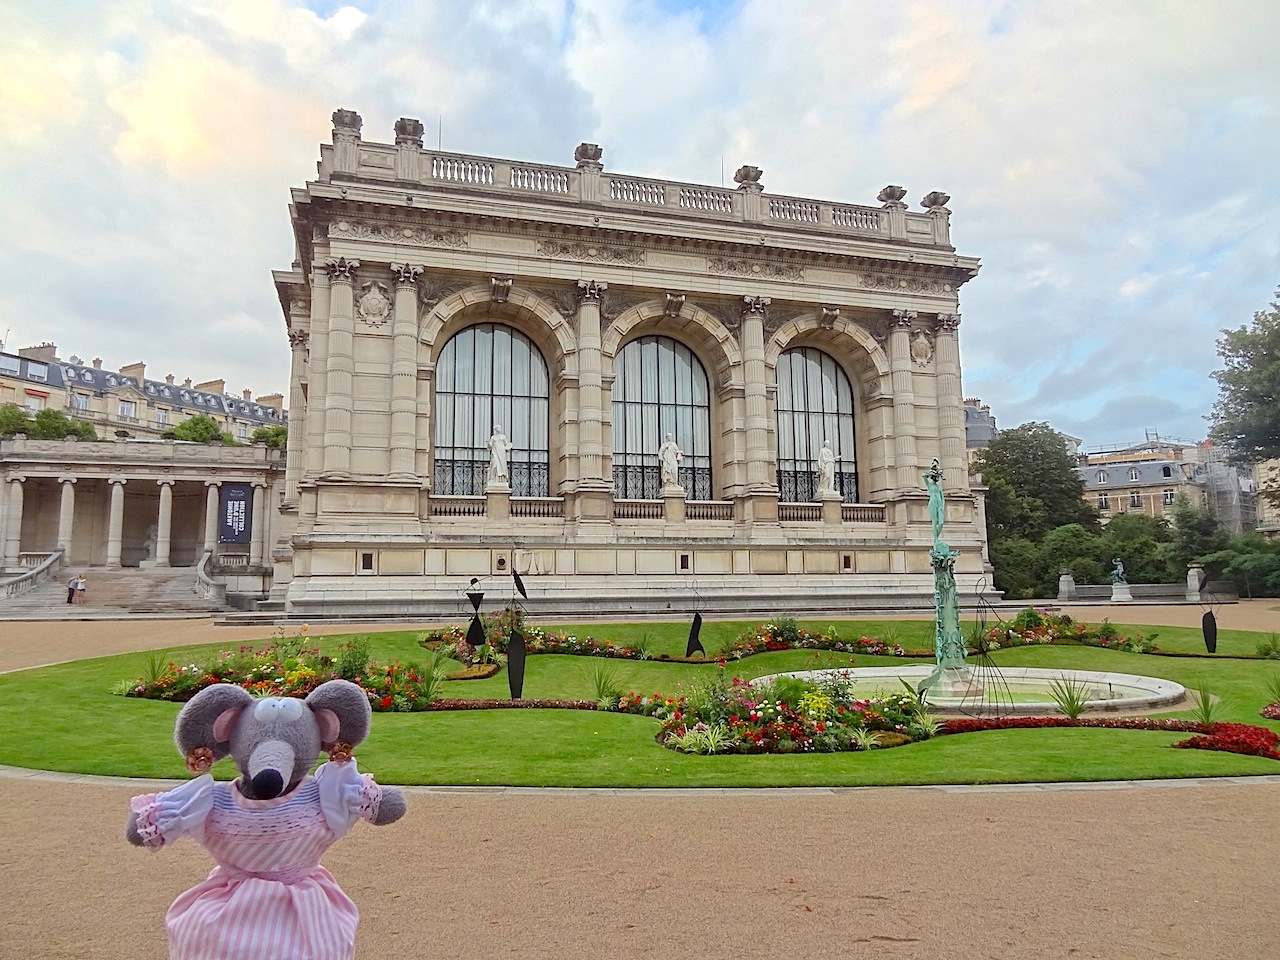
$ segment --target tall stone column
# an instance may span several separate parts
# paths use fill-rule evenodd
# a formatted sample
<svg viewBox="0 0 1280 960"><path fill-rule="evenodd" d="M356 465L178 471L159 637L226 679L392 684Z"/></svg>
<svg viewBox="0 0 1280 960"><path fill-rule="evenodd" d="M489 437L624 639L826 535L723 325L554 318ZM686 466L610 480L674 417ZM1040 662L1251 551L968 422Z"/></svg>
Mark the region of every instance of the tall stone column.
<svg viewBox="0 0 1280 960"><path fill-rule="evenodd" d="M221 481L204 481L207 489L204 522L204 538L203 549L207 552L214 552L216 548L217 538L219 503L219 490Z"/></svg>
<svg viewBox="0 0 1280 960"><path fill-rule="evenodd" d="M323 471L324 455L325 408L327 391L328 337L329 312L331 297L328 267L321 262L313 266L310 334L307 358L307 390L305 427L307 440L305 461L303 466L304 478L314 479Z"/></svg>
<svg viewBox="0 0 1280 960"><path fill-rule="evenodd" d="M290 394L286 446L286 466L284 507L295 508L298 501L298 486L303 470L303 455L308 419L302 382L307 363L307 347L310 334L304 330L294 330L289 333L292 354L291 361Z"/></svg>
<svg viewBox="0 0 1280 960"><path fill-rule="evenodd" d="M75 487L76 479L69 477L60 477L59 481L61 488L57 546L64 551L64 560L69 562L73 539L75 500Z"/></svg>
<svg viewBox="0 0 1280 960"><path fill-rule="evenodd" d="M124 486L127 481L119 477L113 477L108 479L110 493L106 569L117 570L121 568L122 543L124 512Z"/></svg>
<svg viewBox="0 0 1280 960"><path fill-rule="evenodd" d="M262 564L264 549L264 531L265 517L264 512L265 490L265 483L253 483L250 554L249 561L251 567L256 567Z"/></svg>
<svg viewBox="0 0 1280 960"><path fill-rule="evenodd" d="M157 519L157 535L155 549L155 566L160 567L169 567L171 550L172 508L172 494L175 481L171 479L161 479L157 481L159 489L159 507Z"/></svg>
<svg viewBox="0 0 1280 960"><path fill-rule="evenodd" d="M760 491L776 491L776 458L768 448L768 420L764 330L765 311L771 298L744 297L741 331L742 354L744 365L744 383L747 472L747 489L749 493Z"/></svg>
<svg viewBox="0 0 1280 960"><path fill-rule="evenodd" d="M354 360L354 287L360 261L340 259L326 261L330 280L330 296L324 430L323 476L330 479L346 479L350 477L351 464Z"/></svg>
<svg viewBox="0 0 1280 960"><path fill-rule="evenodd" d="M609 482L604 473L604 423L601 339L601 298L607 287L605 283L593 281L579 281L578 328L578 362L579 384L578 435L579 519L609 519L612 495Z"/></svg>
<svg viewBox="0 0 1280 960"><path fill-rule="evenodd" d="M4 554L4 567L11 570L17 568L21 544L21 534L23 515L25 477L13 476L7 484L6 511L6 534Z"/></svg>
<svg viewBox="0 0 1280 960"><path fill-rule="evenodd" d="M416 449L418 318L417 279L424 268L406 263L392 263L390 268L395 277L395 287L392 330L393 336L392 377L390 407L390 478L402 480L416 480Z"/></svg>
<svg viewBox="0 0 1280 960"><path fill-rule="evenodd" d="M893 402L894 438L897 494L917 491L921 487L916 450L916 431L912 365L910 353L910 332L917 315L914 310L894 309L890 340L890 377Z"/></svg>
<svg viewBox="0 0 1280 960"><path fill-rule="evenodd" d="M937 395L940 441L940 465L944 473L943 488L952 491L966 491L968 477L958 339L959 314L938 314L935 323L935 361L938 384Z"/></svg>

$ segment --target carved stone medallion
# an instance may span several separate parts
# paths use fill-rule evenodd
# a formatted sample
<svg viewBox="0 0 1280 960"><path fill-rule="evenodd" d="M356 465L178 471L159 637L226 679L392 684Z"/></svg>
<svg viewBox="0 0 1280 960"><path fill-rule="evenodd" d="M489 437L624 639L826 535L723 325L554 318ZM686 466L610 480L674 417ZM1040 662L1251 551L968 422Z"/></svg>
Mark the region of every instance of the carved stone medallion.
<svg viewBox="0 0 1280 960"><path fill-rule="evenodd" d="M933 345L928 335L922 330L915 330L910 343L910 356L917 367L927 367L933 357Z"/></svg>

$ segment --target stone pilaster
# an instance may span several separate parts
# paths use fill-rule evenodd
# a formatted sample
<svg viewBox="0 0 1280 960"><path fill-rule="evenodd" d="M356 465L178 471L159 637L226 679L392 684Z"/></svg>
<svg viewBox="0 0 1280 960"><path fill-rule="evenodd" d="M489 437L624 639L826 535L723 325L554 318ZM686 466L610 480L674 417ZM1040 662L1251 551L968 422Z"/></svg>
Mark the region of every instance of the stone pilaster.
<svg viewBox="0 0 1280 960"><path fill-rule="evenodd" d="M124 507L124 487L126 479L118 477L113 477L108 479L110 493L106 568L110 570L119 570L121 565Z"/></svg>
<svg viewBox="0 0 1280 960"><path fill-rule="evenodd" d="M354 362L354 288L360 261L340 259L326 261L330 282L326 394L324 404L324 451L322 476L328 479L350 479L351 465Z"/></svg>
<svg viewBox="0 0 1280 960"><path fill-rule="evenodd" d="M204 481L207 489L204 522L204 532L203 551L212 552L216 551L217 538L219 503L219 490L221 481Z"/></svg>
<svg viewBox="0 0 1280 960"><path fill-rule="evenodd" d="M6 486L5 532L4 567L11 570L17 568L21 545L21 535L24 507L24 485L25 477L11 476Z"/></svg>
<svg viewBox="0 0 1280 960"><path fill-rule="evenodd" d="M283 505L286 509L296 509L298 498L298 486L304 467L303 459L305 446L304 439L308 428L307 403L303 385L307 364L308 330L295 329L288 334L291 347L291 360L289 422L286 443L286 462L285 493Z"/></svg>
<svg viewBox="0 0 1280 960"><path fill-rule="evenodd" d="M263 563L265 519L265 485L261 483L253 483L250 554L249 561L251 567L259 567Z"/></svg>
<svg viewBox="0 0 1280 960"><path fill-rule="evenodd" d="M424 127L420 120L409 118L399 118L394 125L396 150L396 174L399 181L416 182L420 175L419 163L422 151Z"/></svg>
<svg viewBox="0 0 1280 960"><path fill-rule="evenodd" d="M417 279L422 272L422 267L406 263L393 263L390 268L395 277L395 287L392 330L393 336L392 378L390 406L390 479L416 480L415 459L417 447L416 423L417 409L418 298Z"/></svg>
<svg viewBox="0 0 1280 960"><path fill-rule="evenodd" d="M324 263L317 263L312 270L311 318L306 366L307 374L307 394L304 427L307 439L303 475L313 480L323 471L325 416L325 406L327 391L328 341L329 312L331 297L328 269Z"/></svg>
<svg viewBox="0 0 1280 960"><path fill-rule="evenodd" d="M910 354L910 332L917 315L914 310L894 309L890 339L890 376L893 401L894 441L894 457L896 476L895 491L899 495L920 490L916 449L915 401L913 386L912 360Z"/></svg>
<svg viewBox="0 0 1280 960"><path fill-rule="evenodd" d="M968 474L958 338L959 314L938 314L935 323L935 344L934 359L937 378L937 394L940 447L940 465L944 473L943 486L946 491L966 491Z"/></svg>
<svg viewBox="0 0 1280 960"><path fill-rule="evenodd" d="M880 191L878 198L881 202L887 227L887 233L891 239L906 239L906 218L907 206L902 201L906 194L905 188L897 185L888 185Z"/></svg>
<svg viewBox="0 0 1280 960"><path fill-rule="evenodd" d="M332 114L333 165L336 172L355 173L359 165L359 143L361 139L362 120L359 114L351 110L339 109Z"/></svg>
<svg viewBox="0 0 1280 960"><path fill-rule="evenodd" d="M64 552L64 560L69 562L73 539L75 503L75 487L76 479L71 477L59 477L59 483L61 488L57 544Z"/></svg>
<svg viewBox="0 0 1280 960"><path fill-rule="evenodd" d="M939 191L934 191L924 197L921 204L927 211L931 220L932 236L933 243L942 246L950 246L949 221L951 212L946 206L950 199L948 195Z"/></svg>
<svg viewBox="0 0 1280 960"><path fill-rule="evenodd" d="M601 341L601 298L608 284L592 281L579 281L578 338L579 407L578 412L578 518L588 520L608 520L611 515L612 494L609 480L605 477L604 422Z"/></svg>
<svg viewBox="0 0 1280 960"><path fill-rule="evenodd" d="M744 400L747 470L746 494L749 504L746 514L755 522L777 522L776 454L769 446L768 415L764 330L765 314L771 298L759 297L744 297L740 333L744 370Z"/></svg>
<svg viewBox="0 0 1280 960"><path fill-rule="evenodd" d="M160 567L170 567L172 517L172 496L174 480L170 479L161 479L157 481L159 489L159 507L157 521L157 534L155 550L155 566Z"/></svg>

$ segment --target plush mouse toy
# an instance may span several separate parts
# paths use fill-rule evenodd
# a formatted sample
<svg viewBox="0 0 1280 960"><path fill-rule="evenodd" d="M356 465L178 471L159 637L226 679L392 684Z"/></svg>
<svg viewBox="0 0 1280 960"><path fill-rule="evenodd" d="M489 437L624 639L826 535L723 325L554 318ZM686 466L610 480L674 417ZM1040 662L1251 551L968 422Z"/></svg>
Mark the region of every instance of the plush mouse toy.
<svg viewBox="0 0 1280 960"><path fill-rule="evenodd" d="M255 698L239 686L218 683L203 690L184 706L176 721L175 742L197 778L168 792L134 797L125 835L132 844L157 849L185 836L202 844L218 864L206 880L177 898L165 917L172 960L348 960L353 957L358 910L319 861L323 852L361 819L383 826L404 816L404 795L396 788L382 787L358 771L350 752L369 732L371 711L365 691L346 680L332 680L321 685L306 698ZM241 775L231 783L216 783L207 772L213 763L230 753ZM331 759L309 776L308 771L323 748Z"/></svg>

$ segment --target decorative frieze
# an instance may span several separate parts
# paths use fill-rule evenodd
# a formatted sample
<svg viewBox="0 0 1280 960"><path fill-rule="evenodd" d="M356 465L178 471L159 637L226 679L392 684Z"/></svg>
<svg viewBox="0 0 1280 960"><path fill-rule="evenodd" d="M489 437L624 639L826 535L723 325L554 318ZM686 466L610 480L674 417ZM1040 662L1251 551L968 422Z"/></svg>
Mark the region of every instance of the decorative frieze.
<svg viewBox="0 0 1280 960"><path fill-rule="evenodd" d="M908 276L888 273L863 272L856 275L857 284L866 289L909 293L939 295L951 294L955 289L951 283L933 278Z"/></svg>
<svg viewBox="0 0 1280 960"><path fill-rule="evenodd" d="M780 264L754 260L712 257L707 260L709 272L713 274L736 277L803 282L805 272L801 266L789 264Z"/></svg>
<svg viewBox="0 0 1280 960"><path fill-rule="evenodd" d="M537 243L537 253L542 256L558 259L638 266L644 264L644 252L637 248L609 246L605 245L555 240L542 240Z"/></svg>
<svg viewBox="0 0 1280 960"><path fill-rule="evenodd" d="M417 281L419 301L423 308L424 312L429 311L438 303L445 298L474 284L476 281L459 278L443 278L424 273Z"/></svg>
<svg viewBox="0 0 1280 960"><path fill-rule="evenodd" d="M339 220L330 223L328 233L330 239L354 240L399 245L456 249L468 247L468 235L455 229L434 228L417 225L367 221Z"/></svg>

